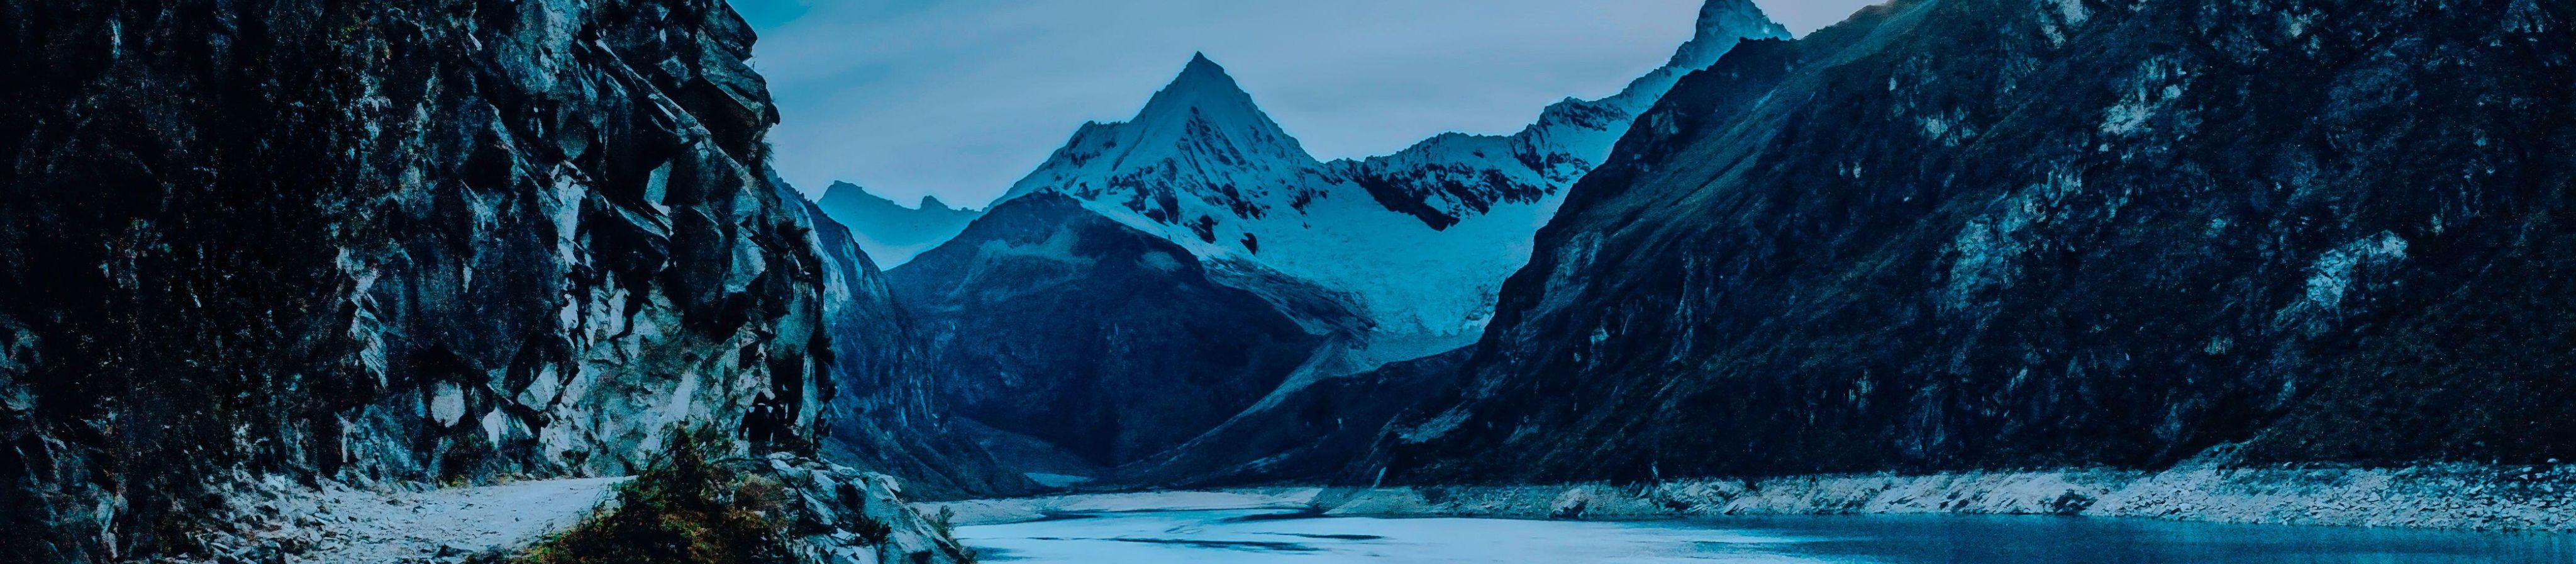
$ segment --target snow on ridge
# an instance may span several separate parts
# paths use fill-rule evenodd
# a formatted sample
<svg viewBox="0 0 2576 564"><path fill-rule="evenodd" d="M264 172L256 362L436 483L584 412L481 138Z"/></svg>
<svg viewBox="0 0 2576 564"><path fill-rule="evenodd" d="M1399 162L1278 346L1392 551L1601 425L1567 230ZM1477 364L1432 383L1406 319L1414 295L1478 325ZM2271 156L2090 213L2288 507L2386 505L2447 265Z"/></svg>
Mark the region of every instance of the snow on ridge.
<svg viewBox="0 0 2576 564"><path fill-rule="evenodd" d="M1046 190L1066 194L1099 214L1188 248L1204 263L1264 269L1349 294L1375 328L1367 341L1406 342L1406 347L1468 344L1481 334L1503 281L1529 260L1535 232L1552 218L1567 188L1604 158L1633 121L1689 73L1713 64L1743 39L1791 37L1747 0L1711 0L1701 9L1697 37L1677 49L1669 65L1635 81L1616 95L1597 100L1570 100L1548 107L1537 121L1514 136L1439 135L1396 154L1362 160L1318 161L1264 112L1223 67L1199 53L1128 122L1087 124L1063 147L995 203Z"/></svg>

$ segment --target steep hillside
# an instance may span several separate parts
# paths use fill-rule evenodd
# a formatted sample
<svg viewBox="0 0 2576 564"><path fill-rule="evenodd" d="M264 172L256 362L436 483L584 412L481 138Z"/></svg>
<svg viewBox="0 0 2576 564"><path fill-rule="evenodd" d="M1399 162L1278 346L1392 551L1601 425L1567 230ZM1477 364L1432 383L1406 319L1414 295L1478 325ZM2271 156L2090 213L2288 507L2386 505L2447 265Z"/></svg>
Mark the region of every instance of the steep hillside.
<svg viewBox="0 0 2576 564"><path fill-rule="evenodd" d="M924 196L918 207L907 208L850 183L834 182L816 202L825 215L847 227L860 250L886 268L900 266L919 254L956 236L981 213L975 210L954 209L933 197Z"/></svg>
<svg viewBox="0 0 2576 564"><path fill-rule="evenodd" d="M1132 487L1192 488L1322 482L1341 473L1347 465L1367 454L1383 427L1417 403L1453 385L1470 352L1464 349L1423 358L1387 364L1374 370L1288 390L1255 405L1187 443L1113 470L1101 483Z"/></svg>
<svg viewBox="0 0 2576 564"><path fill-rule="evenodd" d="M955 429L929 375L931 364L919 326L902 310L885 278L849 228L824 216L819 204L806 203L814 221L818 255L823 263L824 324L834 346L828 363L839 393L829 403L819 427L827 431L821 445L825 458L903 477L916 497L939 498L1012 495L1029 491L1034 486L1017 474L1005 471L964 433Z"/></svg>
<svg viewBox="0 0 2576 564"><path fill-rule="evenodd" d="M257 500L330 483L380 486L631 473L652 458L667 428L686 421L731 426L756 395L780 397L806 429L834 389L826 373L820 264L800 208L760 175L763 133L776 119L761 79L748 68L752 32L716 0L453 0L438 2L0 2L0 65L12 78L0 86L0 249L0 440L0 552L37 562L122 561L185 554L266 561L293 547L239 545L229 540L297 519Z"/></svg>
<svg viewBox="0 0 2576 564"><path fill-rule="evenodd" d="M2576 73L2569 68L2576 7L2528 0L2384 3L2302 0L2112 3L2093 1L1929 0L1877 11L1794 43L1750 43L1685 81L1630 132L1608 163L1578 184L1529 267L1514 276L1464 384L1396 427L1368 468L1394 482L1513 482L1689 476L2084 466L2159 467L2204 454L2225 463L2326 462L2371 465L2437 460L2533 462L2576 455L2576 388L2561 350L2569 350L2576 242L2561 235L2576 174Z"/></svg>
<svg viewBox="0 0 2576 564"><path fill-rule="evenodd" d="M1184 249L1091 213L1071 198L1049 192L1004 202L951 242L890 273L887 280L926 333L932 354L929 370L958 413L1005 431L1040 438L1098 465L1117 465L1170 448L1219 423L1265 396L1313 353L1323 340L1249 292L1219 284Z"/></svg>

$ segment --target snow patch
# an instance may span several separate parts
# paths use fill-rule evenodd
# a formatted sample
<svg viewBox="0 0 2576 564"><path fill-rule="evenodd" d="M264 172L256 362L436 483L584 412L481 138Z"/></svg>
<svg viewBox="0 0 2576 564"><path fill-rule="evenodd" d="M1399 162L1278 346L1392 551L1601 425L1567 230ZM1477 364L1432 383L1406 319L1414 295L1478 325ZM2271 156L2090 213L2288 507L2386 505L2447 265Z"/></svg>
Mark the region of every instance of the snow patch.
<svg viewBox="0 0 2576 564"><path fill-rule="evenodd" d="M2322 254L2309 268L2303 297L2282 310L2281 316L2285 321L2304 319L2312 321L2339 316L2354 286L2366 269L2383 267L2401 262L2406 258L2408 243L2392 232L2382 232L2376 235L2351 242Z"/></svg>

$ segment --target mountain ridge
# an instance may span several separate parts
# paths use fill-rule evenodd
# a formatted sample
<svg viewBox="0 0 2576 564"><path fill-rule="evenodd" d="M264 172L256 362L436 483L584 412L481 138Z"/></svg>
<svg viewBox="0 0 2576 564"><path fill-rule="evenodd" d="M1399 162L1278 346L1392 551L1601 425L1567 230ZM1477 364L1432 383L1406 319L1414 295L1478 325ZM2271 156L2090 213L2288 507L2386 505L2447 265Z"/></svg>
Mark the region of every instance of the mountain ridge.
<svg viewBox="0 0 2576 564"><path fill-rule="evenodd" d="M2528 237L2564 222L2567 155L2549 148L2571 136L2568 37L2546 33L2576 18L2569 8L2511 0L2402 8L2278 0L2107 10L1989 0L1934 0L1884 6L1795 42L1752 42L1684 81L1576 188L1529 266L1513 276L1462 382L1399 421L1345 481L1407 484L1653 482L1679 478L2051 468L2308 465L2399 466L2448 461L2538 465L2576 450L2564 358L2515 351L2566 350L2563 309L2576 295L2561 279L2576 252L2562 239Z"/></svg>
<svg viewBox="0 0 2576 564"><path fill-rule="evenodd" d="M1269 366L1256 409L1325 403L1370 387L1333 385L1312 395L1300 391L1396 363L1458 351L1483 334L1501 285L1528 260L1534 234L1550 220L1570 183L1596 161L1644 104L1662 95L1683 74L1709 64L1747 38L1786 35L1747 0L1710 0L1700 12L1701 29L1662 67L1606 99L1555 104L1515 137L1442 134L1391 160L1319 162L1273 121L1221 66L1199 53L1128 122L1087 123L1042 165L1015 185L994 209L1033 197L1061 196L1076 208L1178 247L1209 283L1249 292L1317 338L1298 363ZM988 296L1054 295L1071 303L1097 303L1102 295L1057 292L1063 252L991 252L1033 246L1026 241L997 247L992 237L954 239L923 256L942 255L940 274L926 273L917 261L892 270L908 302L947 309ZM941 311L955 338L932 339L946 361L973 366L1016 364L1012 370L969 370L952 380L970 388L979 377L996 386L1020 385L1049 369L1024 362L1063 354L1006 350L1069 326L1094 323L1083 317L1036 318L998 311ZM1152 346L1196 347L1238 336L1162 334L1158 329L1128 332L1143 341L1066 367L1136 364L1124 355L1149 353ZM1167 457L1169 466L1130 468L1132 475L1162 479L1199 469L1231 467L1245 451L1216 451ZM997 221L1066 221L1060 213L979 218L969 230L993 233L1053 232L1065 225L998 225ZM1171 436L1170 420L1117 405L1104 416L1156 421L1156 445L1237 446L1227 439L1187 443L1192 436ZM1171 282L1192 287L1200 281L1125 275L1128 260L1096 261L1105 274L1149 285L1101 292L1166 291L1150 285ZM1106 467L1134 463L1153 455L1131 440L1106 457L1092 444L1092 462ZM1056 434L1075 421L985 421L1020 434ZM1360 449L1350 443L1318 451L1300 467L1315 467ZM1015 344L974 346L960 326L1020 335L971 335ZM970 389L950 393L986 407L979 419L1007 416ZM1022 270L1050 272L1017 283L975 273ZM1420 389L1440 379L1407 377L1395 388ZM1372 418L1392 417L1396 406L1379 406ZM1190 424L1211 425L1227 419L1197 417ZM1226 406L1247 407L1231 395Z"/></svg>
<svg viewBox="0 0 2576 564"><path fill-rule="evenodd" d="M848 182L833 182L815 203L822 214L849 230L854 243L878 264L888 268L900 265L962 231L968 223L983 213L979 210L951 208L934 196L925 195L916 207L907 207Z"/></svg>

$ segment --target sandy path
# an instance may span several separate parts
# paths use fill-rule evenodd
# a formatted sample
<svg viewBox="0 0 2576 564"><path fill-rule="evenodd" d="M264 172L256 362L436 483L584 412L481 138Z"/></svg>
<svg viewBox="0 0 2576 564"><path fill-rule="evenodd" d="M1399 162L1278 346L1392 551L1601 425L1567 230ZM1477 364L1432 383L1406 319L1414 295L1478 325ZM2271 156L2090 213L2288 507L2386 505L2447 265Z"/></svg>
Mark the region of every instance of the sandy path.
<svg viewBox="0 0 2576 564"><path fill-rule="evenodd" d="M319 534L312 550L291 557L290 562L361 563L452 562L486 550L524 546L578 522L613 496L614 487L628 478L591 478L524 482L502 485L391 493L347 490L324 494L308 520L297 518Z"/></svg>

